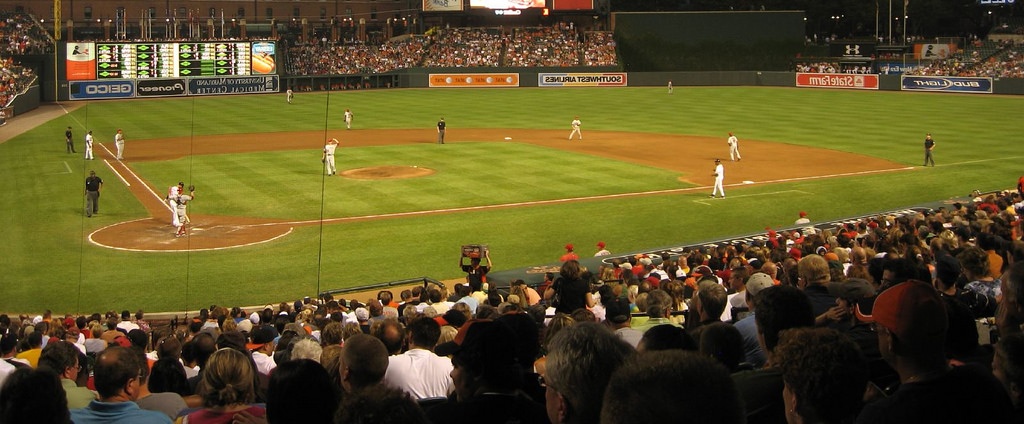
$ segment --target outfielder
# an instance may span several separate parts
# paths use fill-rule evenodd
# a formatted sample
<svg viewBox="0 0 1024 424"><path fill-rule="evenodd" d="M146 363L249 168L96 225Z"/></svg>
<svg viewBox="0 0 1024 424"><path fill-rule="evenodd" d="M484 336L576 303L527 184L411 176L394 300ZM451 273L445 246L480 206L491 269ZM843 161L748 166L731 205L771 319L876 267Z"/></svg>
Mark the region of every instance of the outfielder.
<svg viewBox="0 0 1024 424"><path fill-rule="evenodd" d="M574 135L579 135L579 139L582 140L582 134L580 129L581 123L578 116L571 122L572 132L570 133L569 140L571 141Z"/></svg>
<svg viewBox="0 0 1024 424"><path fill-rule="evenodd" d="M323 150L322 162L326 165L326 171L328 176L335 175L337 171L336 172L335 159L335 153L338 143L338 139L333 138L328 141Z"/></svg>
<svg viewBox="0 0 1024 424"><path fill-rule="evenodd" d="M729 135L727 143L728 143L730 150L730 159L733 161L737 161L741 159L738 147L738 140L736 136L734 136L732 132L728 132Z"/></svg>
<svg viewBox="0 0 1024 424"><path fill-rule="evenodd" d="M94 160L93 151L93 139L92 132L91 130L86 133L85 139L85 160Z"/></svg>
<svg viewBox="0 0 1024 424"><path fill-rule="evenodd" d="M122 130L118 129L115 135L114 139L116 147L117 153L116 160L123 160L123 152L125 139Z"/></svg>
<svg viewBox="0 0 1024 424"><path fill-rule="evenodd" d="M188 196L183 194L178 196L177 200L176 213L178 221L176 237L180 237L187 236L185 225L190 223L190 220L187 214L187 204L195 197L194 193L195 187L190 184ZM178 188L182 190L182 187Z"/></svg>
<svg viewBox="0 0 1024 424"><path fill-rule="evenodd" d="M725 196L723 184L724 178L724 168L722 164L720 159L715 159L715 169L712 175L715 177L713 193L708 197L715 198L717 193L721 193L721 197L724 198Z"/></svg>
<svg viewBox="0 0 1024 424"><path fill-rule="evenodd" d="M288 104L292 104L294 94L292 89L288 89L286 92L286 99Z"/></svg>
<svg viewBox="0 0 1024 424"><path fill-rule="evenodd" d="M346 129L351 129L352 121L354 115L353 114L350 110L351 109L346 109L344 113L344 120L346 125Z"/></svg>

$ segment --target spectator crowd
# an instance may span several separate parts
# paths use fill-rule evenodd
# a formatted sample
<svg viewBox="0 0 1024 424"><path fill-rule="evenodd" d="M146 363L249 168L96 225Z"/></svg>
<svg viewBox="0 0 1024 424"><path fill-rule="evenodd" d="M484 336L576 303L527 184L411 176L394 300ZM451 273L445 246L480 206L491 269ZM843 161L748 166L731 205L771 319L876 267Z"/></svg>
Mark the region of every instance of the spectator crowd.
<svg viewBox="0 0 1024 424"><path fill-rule="evenodd" d="M578 32L575 26L563 23L548 27L496 28L450 28L430 30L423 37L415 36L398 41L388 41L380 45L356 43L335 43L320 41L289 47L287 69L292 75L337 75L363 73L382 73L412 67L531 67L616 66L618 62L611 32Z"/></svg>
<svg viewBox="0 0 1024 424"><path fill-rule="evenodd" d="M0 422L211 422L460 423L479 422L626 423L681 417L700 423L899 422L1020 422L1024 415L1024 332L1024 252L1019 215L1024 209L1020 192L1000 192L930 211L852 220L831 228L809 226L789 231L768 230L754 241L657 255L610 256L600 242L601 267L584 269L571 245L559 271L534 288L517 279L501 289L490 287L485 275L491 266L469 265L466 284L417 286L398 295L385 290L364 302L327 295L248 310L213 305L182 322L149 322L142 311L72 316L46 312L34 317L0 315Z"/></svg>
<svg viewBox="0 0 1024 424"><path fill-rule="evenodd" d="M24 13L0 12L0 108L6 107L16 95L30 86L36 77L32 68L22 67L12 56L31 54L45 54L53 51L53 40L30 15Z"/></svg>

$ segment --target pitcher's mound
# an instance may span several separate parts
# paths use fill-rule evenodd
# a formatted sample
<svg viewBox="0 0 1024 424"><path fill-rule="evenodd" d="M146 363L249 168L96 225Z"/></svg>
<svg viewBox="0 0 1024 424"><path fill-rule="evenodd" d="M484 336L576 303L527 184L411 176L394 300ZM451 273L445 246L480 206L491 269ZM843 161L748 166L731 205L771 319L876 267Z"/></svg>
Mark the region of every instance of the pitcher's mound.
<svg viewBox="0 0 1024 424"><path fill-rule="evenodd" d="M435 173L434 169L412 166L378 166L374 167L359 168L343 171L339 174L342 176L355 179L389 179L412 178L427 176Z"/></svg>

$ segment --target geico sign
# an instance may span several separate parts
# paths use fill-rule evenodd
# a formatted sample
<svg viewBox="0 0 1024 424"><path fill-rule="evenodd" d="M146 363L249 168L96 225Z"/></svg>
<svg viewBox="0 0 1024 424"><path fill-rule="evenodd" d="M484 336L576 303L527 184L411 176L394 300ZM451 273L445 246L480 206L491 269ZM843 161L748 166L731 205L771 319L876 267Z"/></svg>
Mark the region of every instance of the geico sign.
<svg viewBox="0 0 1024 424"><path fill-rule="evenodd" d="M85 85L85 94L108 94L131 93L133 89L132 85L127 83L122 84L96 85Z"/></svg>

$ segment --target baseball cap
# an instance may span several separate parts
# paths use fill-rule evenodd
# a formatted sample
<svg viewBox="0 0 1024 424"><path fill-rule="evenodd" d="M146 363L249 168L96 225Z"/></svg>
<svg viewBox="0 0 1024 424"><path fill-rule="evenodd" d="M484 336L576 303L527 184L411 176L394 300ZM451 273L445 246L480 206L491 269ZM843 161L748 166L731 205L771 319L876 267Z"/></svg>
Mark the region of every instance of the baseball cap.
<svg viewBox="0 0 1024 424"><path fill-rule="evenodd" d="M961 267L957 259L948 254L942 254L936 257L935 271L937 278L947 285L951 285L956 282L961 272Z"/></svg>
<svg viewBox="0 0 1024 424"><path fill-rule="evenodd" d="M278 335L276 330L273 326L265 325L254 329L251 334L251 343L246 344L246 348L249 350L255 350L274 340Z"/></svg>
<svg viewBox="0 0 1024 424"><path fill-rule="evenodd" d="M249 322L250 320L252 324L259 324L260 322L260 316L259 312L253 312L253 313L249 315Z"/></svg>
<svg viewBox="0 0 1024 424"><path fill-rule="evenodd" d="M510 363L516 361L515 354L515 335L509 327L503 323L485 319L474 319L467 322L461 326L454 340L438 345L435 349L435 353L440 356L457 355L461 353L467 353L466 357L485 361L489 364L494 363Z"/></svg>
<svg viewBox="0 0 1024 424"><path fill-rule="evenodd" d="M568 251L573 251L574 249L574 248L573 244L570 243L565 245L565 249Z"/></svg>
<svg viewBox="0 0 1024 424"><path fill-rule="evenodd" d="M606 310L606 320L616 324L621 324L626 322L629 320L631 312L628 300L621 298L615 298L605 306Z"/></svg>
<svg viewBox="0 0 1024 424"><path fill-rule="evenodd" d="M245 351L248 347L245 336L240 331L227 331L217 336L216 343L218 348L229 348L241 351ZM254 349L259 348L257 347L253 348Z"/></svg>
<svg viewBox="0 0 1024 424"><path fill-rule="evenodd" d="M766 274L762 272L757 272L750 276L745 284L746 291L753 296L757 296L760 291L766 288L774 286L774 281Z"/></svg>
<svg viewBox="0 0 1024 424"><path fill-rule="evenodd" d="M855 301L875 296L875 288L867 281L860 278L851 278L844 281L838 282L832 282L827 285L829 294L838 298Z"/></svg>
<svg viewBox="0 0 1024 424"><path fill-rule="evenodd" d="M601 241L600 240L597 244L597 247L602 249L606 247L606 246L605 242Z"/></svg>
<svg viewBox="0 0 1024 424"><path fill-rule="evenodd" d="M804 211L800 211L799 214L800 217L802 218L807 216L807 213Z"/></svg>
<svg viewBox="0 0 1024 424"><path fill-rule="evenodd" d="M721 162L721 160L717 158L715 160L716 164L717 163Z"/></svg>
<svg viewBox="0 0 1024 424"><path fill-rule="evenodd" d="M140 348L145 349L148 342L148 336L143 330L139 329L133 329L128 332L128 337L132 345Z"/></svg>
<svg viewBox="0 0 1024 424"><path fill-rule="evenodd" d="M944 337L948 327L948 320L944 303L936 290L928 284L920 281L911 280L896 285L884 291L876 297L871 313L866 315L862 311L859 305L856 309L857 318L863 322L876 323L884 327L900 339L910 343L933 340L937 337Z"/></svg>

